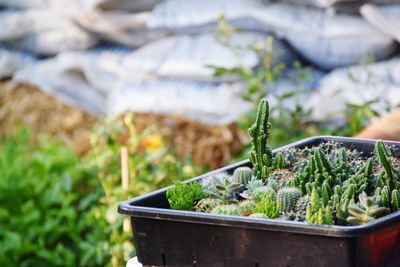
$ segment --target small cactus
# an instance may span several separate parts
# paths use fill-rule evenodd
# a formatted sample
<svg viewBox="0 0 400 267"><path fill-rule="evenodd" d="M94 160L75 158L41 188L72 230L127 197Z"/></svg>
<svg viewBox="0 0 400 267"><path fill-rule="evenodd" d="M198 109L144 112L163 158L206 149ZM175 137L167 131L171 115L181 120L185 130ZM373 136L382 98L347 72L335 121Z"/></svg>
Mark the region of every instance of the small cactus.
<svg viewBox="0 0 400 267"><path fill-rule="evenodd" d="M392 210L395 211L399 211L400 209L400 195L399 190L396 189L392 191L391 200Z"/></svg>
<svg viewBox="0 0 400 267"><path fill-rule="evenodd" d="M242 197L247 199L252 197L251 196L253 195L254 191L258 189L258 188L263 186L264 185L263 181L254 177L247 183L246 188L241 195Z"/></svg>
<svg viewBox="0 0 400 267"><path fill-rule="evenodd" d="M258 201L257 204L256 208L252 211L255 213L262 213L271 219L276 218L279 214L279 210L276 203L274 196L270 196L263 198Z"/></svg>
<svg viewBox="0 0 400 267"><path fill-rule="evenodd" d="M349 205L348 210L350 215L347 219L347 222L353 225L359 225L368 223L373 221L377 218L387 213L389 210L388 208L380 206L380 196L374 196L368 197L366 193L362 192L359 196L359 201L358 205L356 204Z"/></svg>
<svg viewBox="0 0 400 267"><path fill-rule="evenodd" d="M287 187L289 188L283 188L278 191L277 196L277 201L280 211L287 212L295 210L297 202L300 198L301 197L301 193L299 189L295 188L291 188Z"/></svg>
<svg viewBox="0 0 400 267"><path fill-rule="evenodd" d="M239 209L238 205L230 204L226 205L223 205L217 206L213 209L212 209L211 213L213 214L228 215L240 215L239 210Z"/></svg>
<svg viewBox="0 0 400 267"><path fill-rule="evenodd" d="M204 198L206 199L202 199L196 204L195 208L194 206L196 212L210 212L216 207L223 204L223 203L221 200L212 198Z"/></svg>
<svg viewBox="0 0 400 267"><path fill-rule="evenodd" d="M284 159L284 155L280 152L276 154L274 158L274 169L283 169L285 165Z"/></svg>
<svg viewBox="0 0 400 267"><path fill-rule="evenodd" d="M243 166L244 167L240 167L236 168L233 174L233 179L237 182L246 186L248 182L252 179L252 176L253 172L251 168Z"/></svg>

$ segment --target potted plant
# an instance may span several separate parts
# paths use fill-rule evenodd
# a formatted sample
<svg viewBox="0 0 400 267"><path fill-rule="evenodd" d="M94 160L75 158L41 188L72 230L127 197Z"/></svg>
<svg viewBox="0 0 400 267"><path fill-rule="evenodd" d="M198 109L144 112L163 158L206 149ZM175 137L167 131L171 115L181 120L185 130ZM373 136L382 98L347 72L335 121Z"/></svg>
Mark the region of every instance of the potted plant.
<svg viewBox="0 0 400 267"><path fill-rule="evenodd" d="M272 151L267 143L270 130L268 101L261 100L256 121L249 130L252 145L248 161L243 161L138 198L127 201L119 205L119 213L131 216L135 244L139 260L145 265L172 266L366 266L400 266L400 184L398 178L400 174L400 143L336 137L313 137Z"/></svg>

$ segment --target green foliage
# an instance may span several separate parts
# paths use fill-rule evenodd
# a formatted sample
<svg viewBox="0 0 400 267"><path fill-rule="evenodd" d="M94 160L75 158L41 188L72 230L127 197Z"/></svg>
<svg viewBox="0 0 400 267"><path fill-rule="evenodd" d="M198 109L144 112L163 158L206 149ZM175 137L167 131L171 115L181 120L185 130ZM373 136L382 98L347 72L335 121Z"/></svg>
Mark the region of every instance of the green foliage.
<svg viewBox="0 0 400 267"><path fill-rule="evenodd" d="M275 200L274 196L268 196L261 199L257 202L257 205L253 211L254 214L260 213L264 214L266 217L271 219L276 218L279 214L279 209Z"/></svg>
<svg viewBox="0 0 400 267"><path fill-rule="evenodd" d="M263 181L254 177L247 183L246 190L244 190L242 195L243 195L247 198L249 198L254 195L254 193L258 188L263 186Z"/></svg>
<svg viewBox="0 0 400 267"><path fill-rule="evenodd" d="M272 151L267 142L268 137L270 129L269 116L269 105L267 99L262 99L260 102L255 123L249 128L249 134L251 138L251 150L249 154L249 158L253 166L253 170L255 174L258 179L266 179L271 170L272 162Z"/></svg>
<svg viewBox="0 0 400 267"><path fill-rule="evenodd" d="M103 229L106 219L104 214L99 214L95 219L94 211L104 193L97 179L78 167L79 159L73 152L64 145L46 138L38 145L29 144L30 134L27 129L21 129L16 137L0 140L0 194L0 266L105 266L110 257L106 251L110 248L107 243L108 236L107 229Z"/></svg>
<svg viewBox="0 0 400 267"><path fill-rule="evenodd" d="M380 206L380 196L374 196L368 197L366 193L362 192L359 196L359 203L350 205L348 209L350 215L347 219L347 222L353 225L357 225L364 224L371 222L376 219L386 214L389 210L388 208Z"/></svg>
<svg viewBox="0 0 400 267"><path fill-rule="evenodd" d="M242 167L240 167L236 168L233 174L233 179L237 182L246 186L248 182L252 179L252 176L253 172L251 168L244 166Z"/></svg>
<svg viewBox="0 0 400 267"><path fill-rule="evenodd" d="M301 193L299 189L295 188L291 188L287 187L288 188L283 188L278 191L277 196L277 203L280 210L281 211L286 212L295 210L297 202L300 198L301 197Z"/></svg>
<svg viewBox="0 0 400 267"><path fill-rule="evenodd" d="M126 218L117 214L116 206L122 201L164 187L179 178L183 179L194 176L200 172L191 166L189 161L178 160L168 147L168 143L150 142L152 146L144 145L150 140L160 140L151 127L140 133L136 132L133 116L127 116L124 124L117 122L97 127L91 136L92 150L87 156L80 158L64 145L45 135L38 144L30 144L29 130L23 129L16 136L0 140L0 219L0 266L121 266L135 253L131 237L131 231L122 227ZM129 186L126 190L121 188L121 166L120 157L122 144L128 148ZM119 135L129 133L126 143L118 143Z"/></svg>
<svg viewBox="0 0 400 267"><path fill-rule="evenodd" d="M196 203L203 198L206 197L206 193L204 191L202 186L199 182L187 183L179 182L167 190L166 195L171 208L179 210L192 210Z"/></svg>

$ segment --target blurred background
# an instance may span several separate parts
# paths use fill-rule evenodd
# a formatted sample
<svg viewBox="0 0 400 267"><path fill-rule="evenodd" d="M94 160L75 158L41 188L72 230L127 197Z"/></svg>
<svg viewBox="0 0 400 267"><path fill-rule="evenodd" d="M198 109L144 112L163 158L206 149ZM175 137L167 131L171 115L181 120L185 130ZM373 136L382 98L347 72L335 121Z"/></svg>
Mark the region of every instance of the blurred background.
<svg viewBox="0 0 400 267"><path fill-rule="evenodd" d="M258 102L266 96L271 106L271 146L276 147L310 136L331 135L400 140L400 63L398 43L400 39L400 5L396 0L153 0L0 0L0 266L123 266L135 253L128 221L117 214L117 204L122 201L246 158L249 147L247 129L253 123Z"/></svg>

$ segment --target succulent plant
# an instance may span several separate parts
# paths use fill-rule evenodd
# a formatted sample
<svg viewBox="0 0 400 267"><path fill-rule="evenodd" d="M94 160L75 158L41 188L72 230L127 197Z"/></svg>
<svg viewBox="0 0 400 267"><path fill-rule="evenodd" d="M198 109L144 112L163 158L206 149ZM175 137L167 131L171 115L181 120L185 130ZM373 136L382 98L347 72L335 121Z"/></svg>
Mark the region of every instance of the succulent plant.
<svg viewBox="0 0 400 267"><path fill-rule="evenodd" d="M223 203L221 200L213 198L204 198L199 201L194 208L196 212L210 212L216 207L223 204Z"/></svg>
<svg viewBox="0 0 400 267"><path fill-rule="evenodd" d="M211 196L215 197L215 198L219 199L225 203L237 203L238 201L235 195L245 187L243 185L235 181L232 177L225 173L220 173L215 175L205 178L202 184L205 192Z"/></svg>
<svg viewBox="0 0 400 267"><path fill-rule="evenodd" d="M366 193L362 192L359 196L359 203L350 205L349 204L348 211L350 215L347 219L347 222L353 225L365 224L373 221L377 218L387 213L389 210L388 208L380 206L380 196L372 196L368 197Z"/></svg>
<svg viewBox="0 0 400 267"><path fill-rule="evenodd" d="M260 187L261 187L264 185L263 181L254 177L247 183L246 188L241 195L244 198L251 198L251 195L253 195L254 191Z"/></svg>
<svg viewBox="0 0 400 267"><path fill-rule="evenodd" d="M283 188L278 191L277 196L277 201L280 211L285 212L291 211L295 210L297 202L300 198L301 197L301 193L299 189L297 188L291 187L293 188L286 187L288 188Z"/></svg>
<svg viewBox="0 0 400 267"><path fill-rule="evenodd" d="M253 170L257 178L262 179L266 179L271 170L272 164L272 151L267 142L269 135L270 130L269 115L269 105L266 99L262 99L260 102L257 113L257 117L255 122L249 129L249 133L251 140L251 150L249 154L249 159L253 165Z"/></svg>
<svg viewBox="0 0 400 267"><path fill-rule="evenodd" d="M236 168L233 174L233 179L237 182L243 184L245 187L252 178L253 172L251 168L244 166L242 167L240 167Z"/></svg>
<svg viewBox="0 0 400 267"><path fill-rule="evenodd" d="M372 192L375 187L374 182L373 167L373 161L370 157L370 159L368 159L364 166L361 168L347 180L344 182L345 186L349 184L353 184L355 187L355 194L358 195L362 192L364 191L368 192Z"/></svg>
<svg viewBox="0 0 400 267"><path fill-rule="evenodd" d="M198 201L206 196L206 194L202 187L201 183L196 182L190 183L185 183L179 182L167 190L166 195L171 208L181 210L192 210L197 201Z"/></svg>
<svg viewBox="0 0 400 267"><path fill-rule="evenodd" d="M276 218L279 214L279 209L275 200L274 196L270 196L263 198L258 201L257 204L256 208L252 211L255 213L261 213L265 215L269 218L271 219Z"/></svg>
<svg viewBox="0 0 400 267"><path fill-rule="evenodd" d="M252 213L252 212L256 207L256 203L254 201L250 200L245 200L239 203L239 205L238 210L241 215L244 214Z"/></svg>
<svg viewBox="0 0 400 267"><path fill-rule="evenodd" d="M211 213L215 214L226 215L240 215L238 207L238 205L230 204L226 204L228 205L221 205L217 206L213 209L212 209Z"/></svg>

